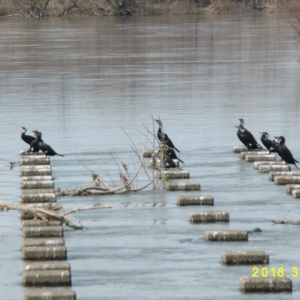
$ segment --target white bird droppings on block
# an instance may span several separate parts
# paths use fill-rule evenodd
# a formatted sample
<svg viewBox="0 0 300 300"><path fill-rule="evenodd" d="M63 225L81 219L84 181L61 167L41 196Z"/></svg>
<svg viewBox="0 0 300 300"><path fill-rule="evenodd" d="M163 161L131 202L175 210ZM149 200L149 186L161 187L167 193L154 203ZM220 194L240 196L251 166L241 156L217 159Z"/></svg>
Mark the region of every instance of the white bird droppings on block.
<svg viewBox="0 0 300 300"><path fill-rule="evenodd" d="M233 146L232 152L233 151L235 153L239 153L244 152L248 150L246 146L242 145L240 146Z"/></svg>
<svg viewBox="0 0 300 300"><path fill-rule="evenodd" d="M26 261L24 264L24 269L25 271L42 270L69 270L70 272L70 264L66 261Z"/></svg>
<svg viewBox="0 0 300 300"><path fill-rule="evenodd" d="M35 226L26 226L22 228L23 233L23 237L32 237L30 238L37 237L62 237L63 235L63 230L62 226L41 226L43 227Z"/></svg>
<svg viewBox="0 0 300 300"><path fill-rule="evenodd" d="M42 246L37 247L31 246L33 247L23 247L22 250L23 256L23 260L34 260L32 261L45 260L66 260L67 258L67 250L65 246L50 246L46 247Z"/></svg>
<svg viewBox="0 0 300 300"><path fill-rule="evenodd" d="M65 244L64 239L62 238L54 238L48 237L50 238L24 238L22 242L22 248L25 247L31 247L48 246L64 246Z"/></svg>
<svg viewBox="0 0 300 300"><path fill-rule="evenodd" d="M24 271L23 274L23 286L32 286L36 287L49 286L70 286L71 284L71 275L69 270L35 270L33 271Z"/></svg>
<svg viewBox="0 0 300 300"><path fill-rule="evenodd" d="M221 222L229 222L229 213L226 211L204 211L200 212L191 212L190 215L190 222L193 223L202 223Z"/></svg>
<svg viewBox="0 0 300 300"><path fill-rule="evenodd" d="M21 172L21 176L50 176L52 173L51 167L48 165L37 165L35 166L21 166L20 170Z"/></svg>
<svg viewBox="0 0 300 300"><path fill-rule="evenodd" d="M241 278L240 279L240 289L242 292L249 293L258 293L260 292L269 293L290 292L292 292L292 281L290 278L286 277L278 278L280 277L261 277L257 278L247 277L243 277Z"/></svg>
<svg viewBox="0 0 300 300"><path fill-rule="evenodd" d="M166 171L161 171L161 179L166 180L171 179L175 179L190 178L190 174L189 171L185 170L164 170Z"/></svg>
<svg viewBox="0 0 300 300"><path fill-rule="evenodd" d="M222 262L227 265L241 265L260 264L268 264L269 262L269 255L267 252L263 251L223 251L222 254Z"/></svg>
<svg viewBox="0 0 300 300"><path fill-rule="evenodd" d="M181 190L187 191L196 190L200 190L200 183L196 182L174 182L164 181L164 188L169 191L174 191Z"/></svg>

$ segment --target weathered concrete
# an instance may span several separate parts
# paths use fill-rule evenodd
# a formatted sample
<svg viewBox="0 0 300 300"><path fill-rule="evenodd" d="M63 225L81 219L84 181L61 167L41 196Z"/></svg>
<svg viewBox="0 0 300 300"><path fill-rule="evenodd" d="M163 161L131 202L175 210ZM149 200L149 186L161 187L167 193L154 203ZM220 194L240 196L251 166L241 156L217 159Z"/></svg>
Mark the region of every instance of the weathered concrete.
<svg viewBox="0 0 300 300"><path fill-rule="evenodd" d="M65 246L54 246L42 247L44 246L36 247L33 246L29 247L24 247L22 248L23 258L25 260L32 260L36 261L43 260L66 260L67 258L67 250Z"/></svg>
<svg viewBox="0 0 300 300"><path fill-rule="evenodd" d="M71 276L70 271L66 270L42 270L26 271L26 269L23 273L23 286L33 286L37 287L46 286L70 286L71 284Z"/></svg>
<svg viewBox="0 0 300 300"><path fill-rule="evenodd" d="M52 176L48 175L40 175L38 176L21 176L21 181L41 181L50 180L54 180L54 178Z"/></svg>
<svg viewBox="0 0 300 300"><path fill-rule="evenodd" d="M281 165L261 165L258 167L258 171L261 173L278 172L287 172L291 170L291 167L289 165L285 165L279 164Z"/></svg>
<svg viewBox="0 0 300 300"><path fill-rule="evenodd" d="M44 289L36 289L26 290L24 293L24 300L76 300L76 295L74 291L70 289L46 289L42 288Z"/></svg>
<svg viewBox="0 0 300 300"><path fill-rule="evenodd" d="M166 180L171 179L175 179L190 178L190 174L189 171L185 170L164 170L166 171L161 171L161 179Z"/></svg>
<svg viewBox="0 0 300 300"><path fill-rule="evenodd" d="M39 156L33 157L35 156L29 157L21 158L20 161L20 165L48 165L50 164L50 160L49 158L45 158L45 156Z"/></svg>
<svg viewBox="0 0 300 300"><path fill-rule="evenodd" d="M275 183L279 185L294 184L300 184L300 176L275 176L273 179Z"/></svg>
<svg viewBox="0 0 300 300"><path fill-rule="evenodd" d="M239 153L248 151L247 147L243 145L239 146L234 146L232 150L234 153Z"/></svg>
<svg viewBox="0 0 300 300"><path fill-rule="evenodd" d="M269 152L265 151L245 151L240 153L240 157L243 159L245 159L246 155L269 155Z"/></svg>
<svg viewBox="0 0 300 300"><path fill-rule="evenodd" d="M226 211L204 211L200 212L191 212L190 215L190 222L193 223L202 223L221 222L229 222L229 213Z"/></svg>
<svg viewBox="0 0 300 300"><path fill-rule="evenodd" d="M200 190L200 183L196 182L187 182L189 181L183 182L174 182L164 181L164 188L169 191L174 191L181 190L187 191L196 190Z"/></svg>
<svg viewBox="0 0 300 300"><path fill-rule="evenodd" d="M45 189L54 188L54 181L52 180L47 180L43 181L22 181L21 184L21 189Z"/></svg>
<svg viewBox="0 0 300 300"><path fill-rule="evenodd" d="M54 221L48 220L50 221L40 220L23 220L22 222L22 226L59 226L63 224L59 221Z"/></svg>
<svg viewBox="0 0 300 300"><path fill-rule="evenodd" d="M24 262L24 271L43 270L66 270L70 271L70 264L66 261L28 261Z"/></svg>
<svg viewBox="0 0 300 300"><path fill-rule="evenodd" d="M268 264L269 262L269 255L267 252L263 251L254 251L250 250L252 251L223 251L222 254L222 262L227 265L242 265L261 264Z"/></svg>
<svg viewBox="0 0 300 300"><path fill-rule="evenodd" d="M51 167L48 165L44 165L28 166L24 166L24 165L20 167L21 176L49 176L52 174Z"/></svg>
<svg viewBox="0 0 300 300"><path fill-rule="evenodd" d="M294 198L300 198L300 189L293 189L291 193Z"/></svg>
<svg viewBox="0 0 300 300"><path fill-rule="evenodd" d="M269 180L273 181L275 176L300 176L300 172L275 172L271 171L273 172L270 172L268 176L269 178Z"/></svg>
<svg viewBox="0 0 300 300"><path fill-rule="evenodd" d="M43 227L35 226L25 226L27 227L23 227L23 237L31 237L29 238L38 237L62 237L63 235L63 230L62 226L41 226Z"/></svg>
<svg viewBox="0 0 300 300"><path fill-rule="evenodd" d="M261 165L289 165L286 162L282 161L256 161L253 163L254 169L259 169L257 168Z"/></svg>
<svg viewBox="0 0 300 300"><path fill-rule="evenodd" d="M267 277L265 278L261 277L257 278L247 277L244 277L240 278L240 289L242 292L249 293L256 293L260 292L269 293L290 292L292 292L292 280L289 278L285 277L281 278L275 277Z"/></svg>
<svg viewBox="0 0 300 300"><path fill-rule="evenodd" d="M291 194L292 192L292 190L297 189L295 190L300 190L300 183L299 185L295 184L287 184L286 187L286 192L287 194Z"/></svg>
<svg viewBox="0 0 300 300"><path fill-rule="evenodd" d="M57 198L57 197L53 188L51 189L43 189L45 190L37 189L26 189L22 190L21 195L21 202L24 203L41 203L56 202Z"/></svg>
<svg viewBox="0 0 300 300"><path fill-rule="evenodd" d="M25 247L32 247L47 246L45 247L52 246L64 246L65 244L64 239L62 238L24 238L22 242L22 248Z"/></svg>
<svg viewBox="0 0 300 300"><path fill-rule="evenodd" d="M214 198L211 196L194 196L182 195L177 197L177 205L179 206L198 205L214 205Z"/></svg>
<svg viewBox="0 0 300 300"><path fill-rule="evenodd" d="M248 241L248 235L247 231L235 230L227 230L225 231L205 231L205 239L208 241L229 241L227 242L236 241Z"/></svg>
<svg viewBox="0 0 300 300"><path fill-rule="evenodd" d="M275 161L276 159L275 155L255 155L249 154L245 156L245 160L248 162L263 161Z"/></svg>

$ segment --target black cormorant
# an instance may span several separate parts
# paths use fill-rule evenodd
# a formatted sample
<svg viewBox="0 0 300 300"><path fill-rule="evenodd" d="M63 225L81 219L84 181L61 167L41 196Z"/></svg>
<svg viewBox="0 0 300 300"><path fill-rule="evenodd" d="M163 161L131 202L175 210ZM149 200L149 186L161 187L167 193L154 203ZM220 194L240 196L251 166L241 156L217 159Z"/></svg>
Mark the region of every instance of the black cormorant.
<svg viewBox="0 0 300 300"><path fill-rule="evenodd" d="M21 137L23 141L30 145L33 140L35 140L35 137L28 135L26 135L27 130L24 126L20 126L20 127L22 130Z"/></svg>
<svg viewBox="0 0 300 300"><path fill-rule="evenodd" d="M34 131L35 134L37 138L35 141L37 145L39 151L40 149L46 156L53 156L58 155L63 157L64 155L59 154L55 151L53 150L51 146L43 142L42 138L41 140L42 133L38 131Z"/></svg>
<svg viewBox="0 0 300 300"><path fill-rule="evenodd" d="M163 129L163 125L161 120L154 120L158 123L159 127L157 132L157 136L160 142L166 142L166 144L170 149L174 149L178 152L180 152L175 146L172 141L168 136L167 134L163 132L162 127Z"/></svg>
<svg viewBox="0 0 300 300"><path fill-rule="evenodd" d="M299 163L293 156L291 152L285 144L285 138L282 136L277 137L276 138L278 141L277 152L279 155L286 163L295 165L296 168L299 169L296 163Z"/></svg>
<svg viewBox="0 0 300 300"><path fill-rule="evenodd" d="M244 121L243 119L239 119L240 121L240 125L238 126L234 126L238 128L237 135L240 140L248 149L249 150L259 149L264 150L264 148L259 144L258 143L250 131L249 131L245 128L244 127Z"/></svg>
<svg viewBox="0 0 300 300"><path fill-rule="evenodd" d="M267 149L270 153L273 152L277 153L277 142L274 140L269 139L269 134L266 132L260 132L261 136L261 141L263 144Z"/></svg>
<svg viewBox="0 0 300 300"><path fill-rule="evenodd" d="M175 153L174 149L168 149L167 154L168 154L170 158L175 159L176 159L182 163L184 163L184 161L183 161L177 157L176 152Z"/></svg>

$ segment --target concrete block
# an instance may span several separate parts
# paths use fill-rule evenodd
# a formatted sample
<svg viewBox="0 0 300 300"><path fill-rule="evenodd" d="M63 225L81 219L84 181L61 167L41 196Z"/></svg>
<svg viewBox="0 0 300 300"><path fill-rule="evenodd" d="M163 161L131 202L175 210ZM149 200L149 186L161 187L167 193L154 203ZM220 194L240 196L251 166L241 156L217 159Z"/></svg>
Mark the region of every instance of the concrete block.
<svg viewBox="0 0 300 300"><path fill-rule="evenodd" d="M229 222L229 213L226 211L203 211L199 212L191 212L190 215L190 222L193 223L203 223L222 222Z"/></svg>
<svg viewBox="0 0 300 300"><path fill-rule="evenodd" d="M23 274L23 286L29 287L58 286L70 286L71 284L71 276L70 271L66 270L34 270L32 271L24 271Z"/></svg>
<svg viewBox="0 0 300 300"><path fill-rule="evenodd" d="M252 155L249 154L245 156L245 160L248 162L263 161L275 161L276 159L275 155Z"/></svg>
<svg viewBox="0 0 300 300"><path fill-rule="evenodd" d="M275 183L279 185L294 184L300 184L300 176L275 176L273 179Z"/></svg>
<svg viewBox="0 0 300 300"><path fill-rule="evenodd" d="M277 172L271 171L273 172L270 172L268 176L270 181L274 180L274 177L277 176L300 176L300 172L288 172L290 171L284 172Z"/></svg>
<svg viewBox="0 0 300 300"><path fill-rule="evenodd" d="M254 251L250 250L252 251L223 251L222 254L222 260L223 264L230 265L243 265L262 264L268 264L269 262L269 255L267 252L263 251Z"/></svg>
<svg viewBox="0 0 300 300"><path fill-rule="evenodd" d="M23 247L22 250L23 256L23 260L35 260L33 261L42 260L66 260L67 258L67 250L65 246L51 246L45 247L41 246L37 247L32 246L30 247Z"/></svg>
<svg viewBox="0 0 300 300"><path fill-rule="evenodd" d="M205 231L205 239L208 241L220 241L224 242L229 241L227 242L236 241L248 241L248 235L247 231L237 230L227 230L225 231Z"/></svg>
<svg viewBox="0 0 300 300"><path fill-rule="evenodd" d="M36 237L62 237L63 235L63 227L61 226L40 226L42 227L36 226L26 226L22 228L23 233L23 237L27 237L31 238Z"/></svg>
<svg viewBox="0 0 300 300"><path fill-rule="evenodd" d="M254 169L258 169L259 166L264 165L289 165L286 162L282 161L256 161L253 163Z"/></svg>
<svg viewBox="0 0 300 300"><path fill-rule="evenodd" d="M20 167L21 176L49 176L53 173L52 172L50 165L40 165L32 166L24 165Z"/></svg>
<svg viewBox="0 0 300 300"><path fill-rule="evenodd" d="M40 155L36 156L21 157L20 162L20 164L21 166L26 165L50 165L50 159L45 157L46 156L38 156Z"/></svg>
<svg viewBox="0 0 300 300"><path fill-rule="evenodd" d="M66 261L25 261L24 264L24 271L43 270L66 270L70 271L70 264Z"/></svg>
<svg viewBox="0 0 300 300"><path fill-rule="evenodd" d="M281 165L261 165L258 167L258 171L261 173L278 172L287 172L291 170L291 167L289 165L285 165L279 164Z"/></svg>
<svg viewBox="0 0 300 300"><path fill-rule="evenodd" d="M194 196L182 195L177 197L177 205L179 206L198 205L214 205L214 198L211 196Z"/></svg>
<svg viewBox="0 0 300 300"><path fill-rule="evenodd" d="M164 181L164 188L169 191L175 191L180 190L189 191L196 190L200 190L200 183L196 182L188 182L190 181L182 182L174 182Z"/></svg>
<svg viewBox="0 0 300 300"><path fill-rule="evenodd" d="M166 171L161 171L161 179L166 180L171 179L175 179L190 178L190 174L189 171L185 170L164 170Z"/></svg>
<svg viewBox="0 0 300 300"><path fill-rule="evenodd" d="M46 246L44 247L53 246L64 246L65 244L64 239L62 238L24 238L22 242L22 248L25 247L35 247Z"/></svg>
<svg viewBox="0 0 300 300"><path fill-rule="evenodd" d="M43 181L25 181L21 182L21 189L45 189L54 188L54 181L52 180L47 180Z"/></svg>
<svg viewBox="0 0 300 300"><path fill-rule="evenodd" d="M243 159L245 159L246 155L269 155L269 152L265 151L245 151L240 153L240 157Z"/></svg>
<svg viewBox="0 0 300 300"><path fill-rule="evenodd" d="M235 153L239 153L243 152L248 151L247 147L243 145L239 146L233 146L232 152L233 151Z"/></svg>
<svg viewBox="0 0 300 300"><path fill-rule="evenodd" d="M76 294L73 290L69 289L46 289L42 288L44 289L36 289L26 290L24 293L24 300L76 300Z"/></svg>
<svg viewBox="0 0 300 300"><path fill-rule="evenodd" d="M249 293L271 293L288 292L292 292L292 282L290 278L286 277L281 278L275 277L264 277L266 278L261 277L257 278L247 277L244 277L240 278L240 289L242 292Z"/></svg>
<svg viewBox="0 0 300 300"><path fill-rule="evenodd" d="M298 184L287 184L286 187L286 192L287 194L291 194L292 192L292 190L297 189L295 190L300 190L300 184L296 185Z"/></svg>

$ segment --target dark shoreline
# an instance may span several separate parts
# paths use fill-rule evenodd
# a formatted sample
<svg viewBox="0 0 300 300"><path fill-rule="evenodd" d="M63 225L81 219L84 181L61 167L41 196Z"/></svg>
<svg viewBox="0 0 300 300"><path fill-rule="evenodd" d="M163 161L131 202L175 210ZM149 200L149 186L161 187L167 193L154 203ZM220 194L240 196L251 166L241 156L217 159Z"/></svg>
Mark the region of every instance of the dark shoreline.
<svg viewBox="0 0 300 300"><path fill-rule="evenodd" d="M251 12L273 13L277 12L276 0L191 0L187 1L179 0L93 0L89 1L83 0L38 0L32 7L26 0L0 0L0 17L8 17L12 16L41 18L46 17L90 16L138 16L161 15L197 15L202 14L206 15L217 14L227 14Z"/></svg>

